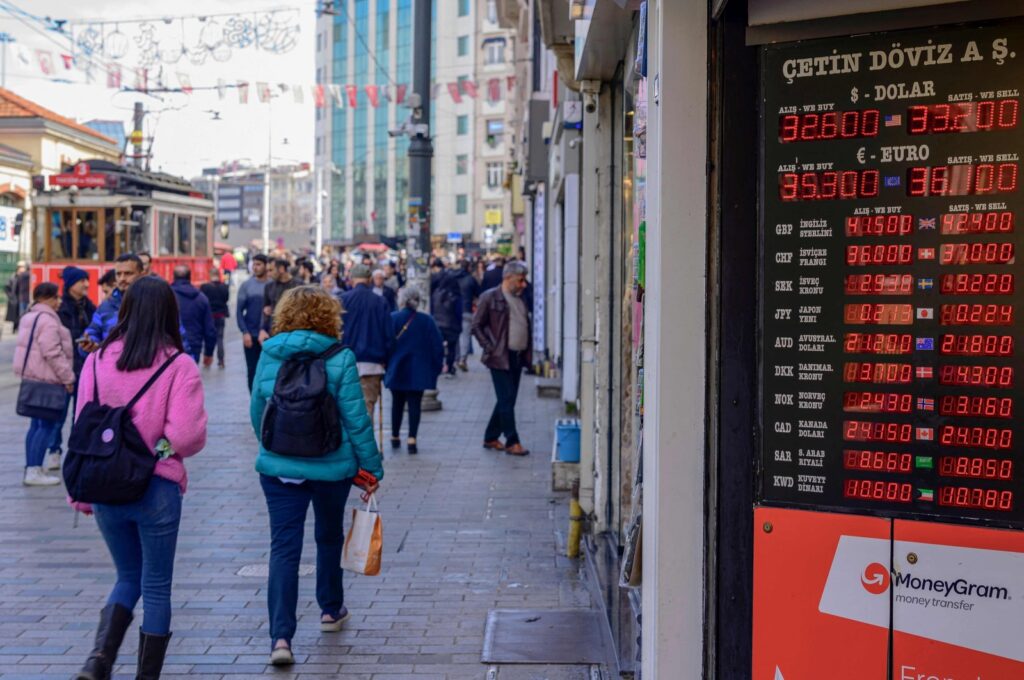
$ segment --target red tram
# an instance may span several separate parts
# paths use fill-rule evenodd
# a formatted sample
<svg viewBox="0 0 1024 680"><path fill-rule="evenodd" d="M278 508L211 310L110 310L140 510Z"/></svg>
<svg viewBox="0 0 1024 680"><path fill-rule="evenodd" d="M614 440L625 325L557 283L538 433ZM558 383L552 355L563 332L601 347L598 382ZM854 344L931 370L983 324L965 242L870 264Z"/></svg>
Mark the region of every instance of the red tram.
<svg viewBox="0 0 1024 680"><path fill-rule="evenodd" d="M146 251L152 253L152 271L170 281L174 266L185 264L191 268L194 282L206 281L213 266L214 206L212 199L182 178L96 160L77 164L65 174L34 178L35 194L32 234L32 275L34 284L45 281L59 282L63 267L74 265L89 272L91 297L98 298L98 280L121 253Z"/></svg>

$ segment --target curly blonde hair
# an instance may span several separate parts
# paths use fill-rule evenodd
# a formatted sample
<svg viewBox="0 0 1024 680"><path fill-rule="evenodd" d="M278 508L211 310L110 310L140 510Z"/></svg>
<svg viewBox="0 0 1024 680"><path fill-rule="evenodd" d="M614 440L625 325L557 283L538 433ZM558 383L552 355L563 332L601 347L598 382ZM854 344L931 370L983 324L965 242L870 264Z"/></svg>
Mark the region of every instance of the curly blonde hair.
<svg viewBox="0 0 1024 680"><path fill-rule="evenodd" d="M342 309L340 301L318 286L306 285L287 290L278 302L273 314L272 334L301 330L310 330L334 338L340 338L342 327Z"/></svg>

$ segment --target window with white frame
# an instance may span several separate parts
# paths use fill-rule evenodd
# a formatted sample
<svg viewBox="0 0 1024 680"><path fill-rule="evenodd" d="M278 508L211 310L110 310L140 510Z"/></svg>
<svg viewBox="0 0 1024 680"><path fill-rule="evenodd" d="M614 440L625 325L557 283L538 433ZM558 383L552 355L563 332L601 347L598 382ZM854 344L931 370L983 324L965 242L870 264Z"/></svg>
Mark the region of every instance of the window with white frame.
<svg viewBox="0 0 1024 680"><path fill-rule="evenodd" d="M506 45L504 40L491 40L485 46L485 65L497 65L505 63L505 49Z"/></svg>
<svg viewBox="0 0 1024 680"><path fill-rule="evenodd" d="M496 189L502 187L504 180L504 164L501 162L488 162L486 168L487 186L492 189Z"/></svg>

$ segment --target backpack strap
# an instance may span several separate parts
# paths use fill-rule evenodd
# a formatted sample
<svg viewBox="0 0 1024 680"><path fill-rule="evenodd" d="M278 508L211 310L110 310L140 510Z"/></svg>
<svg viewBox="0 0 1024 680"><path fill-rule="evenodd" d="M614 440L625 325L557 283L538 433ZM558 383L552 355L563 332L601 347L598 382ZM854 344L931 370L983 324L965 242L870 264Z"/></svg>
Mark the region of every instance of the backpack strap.
<svg viewBox="0 0 1024 680"><path fill-rule="evenodd" d="M158 379L164 372L183 352L180 351L175 353L165 361L161 367L154 373L134 397L126 404L125 409L130 412L139 400Z"/></svg>
<svg viewBox="0 0 1024 680"><path fill-rule="evenodd" d="M345 349L345 345L340 342L337 342L323 352L316 356L316 358L325 360L325 361L335 356Z"/></svg>

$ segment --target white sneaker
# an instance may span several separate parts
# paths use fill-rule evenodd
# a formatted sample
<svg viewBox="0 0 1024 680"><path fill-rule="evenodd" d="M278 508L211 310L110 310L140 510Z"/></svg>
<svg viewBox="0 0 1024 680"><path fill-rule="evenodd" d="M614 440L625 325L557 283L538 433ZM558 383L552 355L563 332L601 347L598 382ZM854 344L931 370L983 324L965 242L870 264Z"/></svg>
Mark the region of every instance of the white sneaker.
<svg viewBox="0 0 1024 680"><path fill-rule="evenodd" d="M62 463L61 453L56 451L47 454L45 458L43 468L47 471L56 471L61 469L61 461Z"/></svg>
<svg viewBox="0 0 1024 680"><path fill-rule="evenodd" d="M27 486L51 486L60 484L61 480L56 477L46 475L41 466L25 467L25 472L23 484Z"/></svg>

